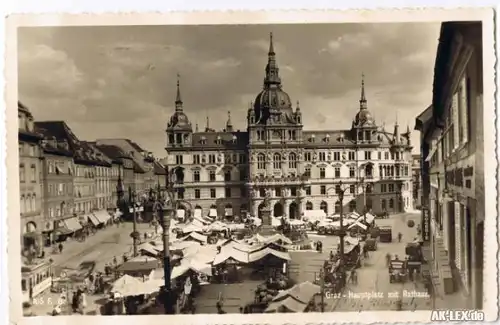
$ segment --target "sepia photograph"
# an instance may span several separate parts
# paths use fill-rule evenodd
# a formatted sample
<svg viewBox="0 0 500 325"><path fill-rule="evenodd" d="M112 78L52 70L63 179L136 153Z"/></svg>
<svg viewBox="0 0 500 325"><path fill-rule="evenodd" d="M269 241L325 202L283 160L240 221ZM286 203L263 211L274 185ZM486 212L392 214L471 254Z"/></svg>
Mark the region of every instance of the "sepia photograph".
<svg viewBox="0 0 500 325"><path fill-rule="evenodd" d="M485 86L485 58L484 35L492 33L481 20L435 20L407 21L229 24L42 25L17 26L15 99L18 115L18 169L19 179L7 189L19 203L19 210L8 215L19 228L20 247L8 253L20 261L20 269L10 269L12 291L20 291L11 303L22 306L22 316L234 314L389 312L393 320L402 312L446 310L476 310L476 320L484 320L487 273L496 278L496 269L484 270L487 257L495 264L496 255L486 256L485 221L496 236L496 211L488 211L486 201L498 195L485 188L497 167L492 155L494 107Z"/></svg>

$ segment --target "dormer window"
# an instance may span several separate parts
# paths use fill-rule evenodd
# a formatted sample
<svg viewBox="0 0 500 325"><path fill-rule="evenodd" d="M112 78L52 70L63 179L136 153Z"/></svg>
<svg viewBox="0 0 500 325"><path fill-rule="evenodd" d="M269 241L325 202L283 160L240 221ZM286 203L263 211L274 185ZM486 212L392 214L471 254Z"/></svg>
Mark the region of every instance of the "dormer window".
<svg viewBox="0 0 500 325"><path fill-rule="evenodd" d="M232 140L232 141L234 145L237 141L237 136L235 135L233 135Z"/></svg>
<svg viewBox="0 0 500 325"><path fill-rule="evenodd" d="M218 135L216 139L216 144L218 144L218 145L222 143L222 141L220 135Z"/></svg>
<svg viewBox="0 0 500 325"><path fill-rule="evenodd" d="M206 137L204 136L202 136L200 140L201 145L202 144L206 144Z"/></svg>
<svg viewBox="0 0 500 325"><path fill-rule="evenodd" d="M315 135L313 135L315 134L311 135L310 141L313 142L315 142Z"/></svg>
<svg viewBox="0 0 500 325"><path fill-rule="evenodd" d="M331 141L330 140L330 135L328 134L326 134L324 141L327 142Z"/></svg>

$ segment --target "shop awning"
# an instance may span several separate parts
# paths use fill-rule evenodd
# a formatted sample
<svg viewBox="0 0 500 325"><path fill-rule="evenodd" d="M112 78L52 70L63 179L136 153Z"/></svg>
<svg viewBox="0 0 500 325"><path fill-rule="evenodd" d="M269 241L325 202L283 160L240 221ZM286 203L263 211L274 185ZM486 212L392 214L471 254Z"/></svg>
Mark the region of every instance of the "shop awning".
<svg viewBox="0 0 500 325"><path fill-rule="evenodd" d="M73 231L65 227L60 227L54 230L55 235L56 234L65 235L71 234Z"/></svg>
<svg viewBox="0 0 500 325"><path fill-rule="evenodd" d="M99 223L104 223L108 221L111 217L107 211L101 210L100 211L96 211L92 214L101 222Z"/></svg>
<svg viewBox="0 0 500 325"><path fill-rule="evenodd" d="M88 218L93 225L96 226L97 226L102 223L99 219L96 218L93 214L89 214L88 217Z"/></svg>
<svg viewBox="0 0 500 325"><path fill-rule="evenodd" d="M79 230L83 228L79 221L78 221L77 217L71 217L64 220L63 221L63 222L67 229L68 229L73 232Z"/></svg>
<svg viewBox="0 0 500 325"><path fill-rule="evenodd" d="M212 209L209 210L209 212L208 216L211 217L217 217L217 210L212 208Z"/></svg>
<svg viewBox="0 0 500 325"><path fill-rule="evenodd" d="M229 217L233 216L233 211L232 207L230 208L225 208L225 216L228 216Z"/></svg>

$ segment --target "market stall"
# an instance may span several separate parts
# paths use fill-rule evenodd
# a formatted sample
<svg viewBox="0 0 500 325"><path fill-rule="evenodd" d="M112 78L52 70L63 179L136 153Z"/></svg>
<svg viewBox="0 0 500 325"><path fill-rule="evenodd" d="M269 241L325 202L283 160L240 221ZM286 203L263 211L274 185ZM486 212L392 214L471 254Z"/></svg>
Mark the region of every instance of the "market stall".
<svg viewBox="0 0 500 325"><path fill-rule="evenodd" d="M296 285L289 289L279 292L271 301L265 311L266 313L289 312L301 313L303 312L314 311L314 301L315 295L320 294L321 290L320 286L311 283L307 281Z"/></svg>

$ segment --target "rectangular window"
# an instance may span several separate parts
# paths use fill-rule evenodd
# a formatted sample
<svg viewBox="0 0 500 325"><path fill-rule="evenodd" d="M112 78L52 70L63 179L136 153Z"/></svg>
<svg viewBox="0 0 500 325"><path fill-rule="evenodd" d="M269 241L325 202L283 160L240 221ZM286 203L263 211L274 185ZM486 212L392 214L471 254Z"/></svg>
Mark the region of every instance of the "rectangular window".
<svg viewBox="0 0 500 325"><path fill-rule="evenodd" d="M459 128L460 130L459 114L458 109L459 111L459 101L458 94L455 94L452 99L451 113L452 121L452 133L451 131L453 141L451 143L453 147L452 149L455 150L459 145Z"/></svg>
<svg viewBox="0 0 500 325"><path fill-rule="evenodd" d="M311 187L306 187L305 189L306 195L311 195Z"/></svg>
<svg viewBox="0 0 500 325"><path fill-rule="evenodd" d="M324 152L320 152L319 155L319 161L326 161L326 153Z"/></svg>
<svg viewBox="0 0 500 325"><path fill-rule="evenodd" d="M201 161L200 156L199 154L195 154L194 156L193 154L193 164L200 164Z"/></svg>
<svg viewBox="0 0 500 325"><path fill-rule="evenodd" d="M322 185L320 188L320 194L325 195L326 195L326 186Z"/></svg>
<svg viewBox="0 0 500 325"><path fill-rule="evenodd" d="M216 181L216 174L214 170L210 170L209 173L209 180L213 182L214 181Z"/></svg>
<svg viewBox="0 0 500 325"><path fill-rule="evenodd" d="M355 153L356 152L349 152L348 155L348 160L352 161L356 160Z"/></svg>
<svg viewBox="0 0 500 325"><path fill-rule="evenodd" d="M31 165L30 174L30 179L32 183L36 183L37 179L36 174L36 167L35 165Z"/></svg>
<svg viewBox="0 0 500 325"><path fill-rule="evenodd" d="M389 159L389 152L385 152L384 155L384 159L387 160Z"/></svg>
<svg viewBox="0 0 500 325"><path fill-rule="evenodd" d="M365 151L364 154L365 160L371 160L371 151Z"/></svg>
<svg viewBox="0 0 500 325"><path fill-rule="evenodd" d="M295 187L291 187L290 190L291 196L297 196L297 188Z"/></svg>
<svg viewBox="0 0 500 325"><path fill-rule="evenodd" d="M182 165L183 163L183 156L181 155L176 155L176 164L178 165Z"/></svg>
<svg viewBox="0 0 500 325"><path fill-rule="evenodd" d="M199 170L195 170L193 173L193 181L195 182L199 182L200 180L200 172Z"/></svg>
<svg viewBox="0 0 500 325"><path fill-rule="evenodd" d="M281 187L276 187L275 190L275 196L280 197L282 196L282 191Z"/></svg>
<svg viewBox="0 0 500 325"><path fill-rule="evenodd" d="M306 161L310 161L312 160L311 153L312 152L306 152L304 155L305 162Z"/></svg>
<svg viewBox="0 0 500 325"><path fill-rule="evenodd" d="M305 169L304 176L310 177L311 175L311 171L310 167L306 167Z"/></svg>
<svg viewBox="0 0 500 325"><path fill-rule="evenodd" d="M394 192L394 184L388 184L388 190L390 193Z"/></svg>
<svg viewBox="0 0 500 325"><path fill-rule="evenodd" d="M225 188L225 196L226 198L230 198L231 196L231 188Z"/></svg>
<svg viewBox="0 0 500 325"><path fill-rule="evenodd" d="M239 163L241 164L245 164L246 162L246 158L245 154L239 154Z"/></svg>
<svg viewBox="0 0 500 325"><path fill-rule="evenodd" d="M382 184L381 183L380 188L381 193L385 193L387 189L386 186L386 184Z"/></svg>
<svg viewBox="0 0 500 325"><path fill-rule="evenodd" d="M355 185L350 185L349 187L349 191L351 194L355 194Z"/></svg>
<svg viewBox="0 0 500 325"><path fill-rule="evenodd" d="M349 168L349 178L350 176L352 178L356 176L355 169L356 168L352 166L350 167Z"/></svg>
<svg viewBox="0 0 500 325"><path fill-rule="evenodd" d="M326 171L324 167L321 167L320 170L320 178L324 179L326 176Z"/></svg>
<svg viewBox="0 0 500 325"><path fill-rule="evenodd" d="M341 176L340 171L341 173L340 168L341 167L335 167L335 177L338 178Z"/></svg>
<svg viewBox="0 0 500 325"><path fill-rule="evenodd" d="M340 156L340 152L334 152L333 155L334 161L339 161L341 160Z"/></svg>
<svg viewBox="0 0 500 325"><path fill-rule="evenodd" d="M212 198L216 198L216 189L210 189L210 197Z"/></svg>
<svg viewBox="0 0 500 325"><path fill-rule="evenodd" d="M228 182L231 181L231 172L230 170L226 170L224 173L224 181Z"/></svg>
<svg viewBox="0 0 500 325"><path fill-rule="evenodd" d="M382 152L378 152L378 158L377 156L378 160L380 160L382 159Z"/></svg>
<svg viewBox="0 0 500 325"><path fill-rule="evenodd" d="M215 164L216 160L216 158L214 154L210 154L209 157L209 163L211 164Z"/></svg>
<svg viewBox="0 0 500 325"><path fill-rule="evenodd" d="M24 183L25 181L25 176L26 176L25 172L25 168L24 164L21 164L19 168L19 172L20 182Z"/></svg>
<svg viewBox="0 0 500 325"><path fill-rule="evenodd" d="M185 190L183 188L179 188L177 191L177 195L178 199L184 199L184 194Z"/></svg>
<svg viewBox="0 0 500 325"><path fill-rule="evenodd" d="M339 192L340 194L342 190L340 185L335 185L335 192L338 196Z"/></svg>

